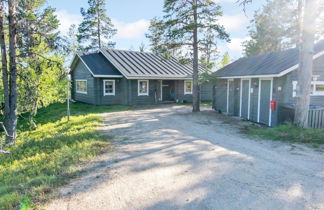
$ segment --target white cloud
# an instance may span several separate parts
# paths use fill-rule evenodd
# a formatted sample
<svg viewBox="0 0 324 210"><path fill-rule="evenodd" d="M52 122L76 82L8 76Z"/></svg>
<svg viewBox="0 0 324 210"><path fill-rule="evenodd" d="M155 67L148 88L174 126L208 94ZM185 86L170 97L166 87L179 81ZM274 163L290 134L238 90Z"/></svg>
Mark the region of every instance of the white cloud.
<svg viewBox="0 0 324 210"><path fill-rule="evenodd" d="M122 39L137 39L143 37L148 28L150 23L149 21L145 19L141 19L137 21L133 22L125 22L114 19L112 19L112 21L116 29L117 29L117 33L115 37L113 38Z"/></svg>
<svg viewBox="0 0 324 210"><path fill-rule="evenodd" d="M243 15L239 15L227 16L226 15L221 17L220 16L219 23L223 25L228 32L241 30L245 30L249 22L247 17Z"/></svg>
<svg viewBox="0 0 324 210"><path fill-rule="evenodd" d="M72 24L76 24L77 25L81 23L82 19L81 15L79 14L74 14L70 13L65 10L60 10L54 13L56 14L60 22L59 30L64 34L66 34L68 32L69 28Z"/></svg>
<svg viewBox="0 0 324 210"><path fill-rule="evenodd" d="M243 47L242 49L242 44L245 40L246 41L250 39L250 37L246 37L244 38L231 38L231 42L226 44L228 45L227 46L230 51L233 51L238 53L242 53Z"/></svg>

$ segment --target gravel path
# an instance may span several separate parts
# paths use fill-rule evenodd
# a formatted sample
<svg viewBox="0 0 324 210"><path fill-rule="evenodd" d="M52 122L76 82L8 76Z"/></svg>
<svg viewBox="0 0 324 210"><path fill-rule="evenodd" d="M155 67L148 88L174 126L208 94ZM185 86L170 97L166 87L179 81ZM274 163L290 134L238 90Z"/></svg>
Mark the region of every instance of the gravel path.
<svg viewBox="0 0 324 210"><path fill-rule="evenodd" d="M154 106L149 109L136 110L104 114L105 120L104 132L116 138L114 152L106 153L88 164L88 173L61 189L59 198L47 205L47 209L111 209L115 210L146 209L290 209L324 209L324 154L303 146L270 141L252 140L238 133L238 128L234 125L226 124L221 121L216 113L210 110L206 110L199 113L191 113L191 108L187 106L164 105L166 106Z"/></svg>

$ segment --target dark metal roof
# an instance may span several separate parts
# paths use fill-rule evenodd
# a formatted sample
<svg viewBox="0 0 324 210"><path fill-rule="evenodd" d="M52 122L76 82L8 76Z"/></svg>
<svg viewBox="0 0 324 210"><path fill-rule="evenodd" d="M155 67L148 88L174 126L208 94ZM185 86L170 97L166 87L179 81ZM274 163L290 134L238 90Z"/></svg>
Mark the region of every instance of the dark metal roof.
<svg viewBox="0 0 324 210"><path fill-rule="evenodd" d="M263 76L270 75L277 75L286 70L298 64L299 52L299 48L289 49L284 51L280 51L263 54L244 58L241 58L234 62L222 68L215 72L216 76L221 77L233 77L248 76L265 75ZM314 49L314 53L316 54L324 50L324 39L315 45Z"/></svg>
<svg viewBox="0 0 324 210"><path fill-rule="evenodd" d="M121 75L121 74L105 57L102 53L93 53L89 54L79 54L79 55L82 60L86 65L92 73L94 75L102 75L100 76L107 75Z"/></svg>
<svg viewBox="0 0 324 210"><path fill-rule="evenodd" d="M167 60L159 56L155 55L151 53L131 51L120 50L110 49L101 49L101 51L105 56L125 77L130 78L148 78L171 79L192 78L192 65L185 65L181 64L173 58ZM200 71L204 69L200 67Z"/></svg>

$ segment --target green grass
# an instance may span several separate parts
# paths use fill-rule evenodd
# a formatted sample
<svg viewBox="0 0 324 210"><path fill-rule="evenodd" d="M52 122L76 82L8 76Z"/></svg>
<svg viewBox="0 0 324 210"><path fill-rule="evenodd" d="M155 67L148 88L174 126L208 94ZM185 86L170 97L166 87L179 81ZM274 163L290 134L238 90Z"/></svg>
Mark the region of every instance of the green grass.
<svg viewBox="0 0 324 210"><path fill-rule="evenodd" d="M22 203L33 206L35 203L44 202L53 189L66 183L70 178L74 178L80 173L82 169L78 167L78 163L88 160L109 149L111 138L103 135L96 130L103 120L98 113L106 112L121 111L129 108L125 106L94 106L76 103L71 105L71 120L67 123L66 112L66 104L54 104L40 110L35 120L38 126L36 130L29 131L26 115L22 115L19 120L19 128L17 145L5 149L12 153L9 155L0 154L0 209L15 209L21 207Z"/></svg>
<svg viewBox="0 0 324 210"><path fill-rule="evenodd" d="M311 128L303 129L298 127L294 125L282 125L272 128L268 128L253 126L248 126L244 127L243 132L243 133L253 135L259 136L259 137L267 139L284 141L302 143L308 143L315 147L318 147L322 144L324 144L324 129L315 129Z"/></svg>

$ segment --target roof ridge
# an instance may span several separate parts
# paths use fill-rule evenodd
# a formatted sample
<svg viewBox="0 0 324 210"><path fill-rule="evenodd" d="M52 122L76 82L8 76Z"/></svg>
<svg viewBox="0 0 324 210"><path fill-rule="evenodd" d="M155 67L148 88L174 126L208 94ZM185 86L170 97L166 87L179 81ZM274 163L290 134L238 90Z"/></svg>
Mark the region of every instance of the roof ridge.
<svg viewBox="0 0 324 210"><path fill-rule="evenodd" d="M127 50L119 49L115 49L104 47L100 48L103 50L105 50L118 51L129 52L140 53L151 54L156 55L151 52L143 52L136 50Z"/></svg>

